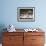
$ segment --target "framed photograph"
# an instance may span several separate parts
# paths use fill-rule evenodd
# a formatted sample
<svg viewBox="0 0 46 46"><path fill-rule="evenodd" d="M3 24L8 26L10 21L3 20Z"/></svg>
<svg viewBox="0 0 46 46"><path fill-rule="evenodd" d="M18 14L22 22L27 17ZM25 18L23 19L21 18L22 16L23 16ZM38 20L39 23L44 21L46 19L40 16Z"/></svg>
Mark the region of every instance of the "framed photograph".
<svg viewBox="0 0 46 46"><path fill-rule="evenodd" d="M17 20L20 22L34 22L35 20L35 7L18 7L17 10Z"/></svg>

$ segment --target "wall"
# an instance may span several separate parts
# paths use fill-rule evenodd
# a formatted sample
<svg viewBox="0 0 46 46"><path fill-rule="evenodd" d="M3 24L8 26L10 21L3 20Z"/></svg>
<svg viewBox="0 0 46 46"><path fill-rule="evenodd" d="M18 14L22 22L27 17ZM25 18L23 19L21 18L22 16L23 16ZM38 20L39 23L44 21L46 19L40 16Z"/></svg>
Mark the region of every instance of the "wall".
<svg viewBox="0 0 46 46"><path fill-rule="evenodd" d="M46 5L46 0L1 0L1 9L0 22L0 26L2 24L6 26L10 24L12 24L17 28L28 28L31 27L29 28L34 27L41 27L46 28L46 20L45 22L46 18L46 8L45 3ZM35 7L35 22L18 22L17 19L17 7Z"/></svg>

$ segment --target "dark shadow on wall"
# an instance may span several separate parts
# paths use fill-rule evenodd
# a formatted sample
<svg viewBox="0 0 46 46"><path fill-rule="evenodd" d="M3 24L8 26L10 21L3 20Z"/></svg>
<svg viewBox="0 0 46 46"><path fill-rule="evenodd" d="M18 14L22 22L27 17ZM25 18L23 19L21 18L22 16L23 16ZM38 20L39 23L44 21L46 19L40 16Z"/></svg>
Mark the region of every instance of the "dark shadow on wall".
<svg viewBox="0 0 46 46"><path fill-rule="evenodd" d="M0 24L0 43L2 43L3 33L4 32L6 32L6 26L4 24Z"/></svg>

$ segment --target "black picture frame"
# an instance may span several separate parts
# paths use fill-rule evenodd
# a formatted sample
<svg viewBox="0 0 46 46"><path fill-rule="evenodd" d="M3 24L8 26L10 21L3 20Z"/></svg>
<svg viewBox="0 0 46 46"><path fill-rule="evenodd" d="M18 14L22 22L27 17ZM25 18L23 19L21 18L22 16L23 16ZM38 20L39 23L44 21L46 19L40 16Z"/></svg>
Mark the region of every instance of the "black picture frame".
<svg viewBox="0 0 46 46"><path fill-rule="evenodd" d="M35 7L18 7L17 10L17 18L18 22L34 22L35 20Z"/></svg>

